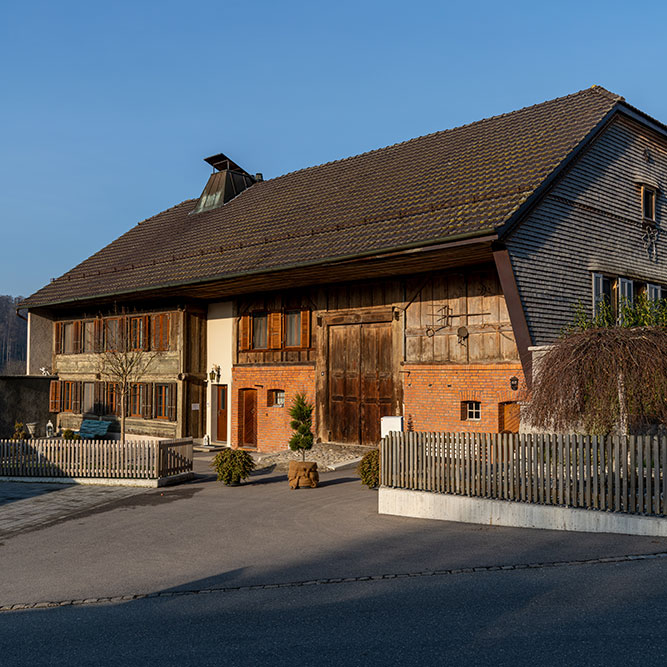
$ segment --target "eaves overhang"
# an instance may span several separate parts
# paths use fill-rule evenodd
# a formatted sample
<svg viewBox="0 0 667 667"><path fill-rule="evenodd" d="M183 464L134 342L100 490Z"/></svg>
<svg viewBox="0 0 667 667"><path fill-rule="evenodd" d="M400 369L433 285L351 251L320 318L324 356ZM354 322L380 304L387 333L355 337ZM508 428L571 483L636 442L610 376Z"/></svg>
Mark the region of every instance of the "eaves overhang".
<svg viewBox="0 0 667 667"><path fill-rule="evenodd" d="M288 286L286 279L289 273L299 272L300 276L319 270L326 271L325 279L318 279L316 283L337 282L342 278L335 271L343 272L342 280L351 280L343 270L352 267L373 266L372 277L379 277L408 272L418 272L425 255L444 257L457 251L459 257L454 264L465 263L466 249L484 248L483 255L474 255L470 258L473 262L478 256L491 259L491 245L499 237L493 228L487 228L476 231L434 239L427 244L420 242L376 251L355 253L327 259L275 266L269 270L261 269L210 276L202 280L190 280L172 281L135 289L120 290L53 301L41 301L31 302L29 298L18 306L30 310L59 309L70 306L79 307L99 302L139 300L153 297L166 292L172 295L182 294L208 287L219 287L221 295L227 292L224 286L235 286L226 296L265 289L280 289L281 285ZM239 285L241 280L248 285ZM365 277L360 273L359 279Z"/></svg>

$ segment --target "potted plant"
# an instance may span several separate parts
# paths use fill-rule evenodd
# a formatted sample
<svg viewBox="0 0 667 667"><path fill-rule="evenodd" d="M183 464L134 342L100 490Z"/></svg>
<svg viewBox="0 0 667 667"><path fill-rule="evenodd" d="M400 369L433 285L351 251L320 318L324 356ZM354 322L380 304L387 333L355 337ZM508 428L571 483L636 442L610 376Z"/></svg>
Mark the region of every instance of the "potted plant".
<svg viewBox="0 0 667 667"><path fill-rule="evenodd" d="M240 484L242 480L246 479L255 468L255 463L253 458L247 451L236 449L226 448L217 453L210 465L217 473L217 479L226 485L231 486L236 486Z"/></svg>
<svg viewBox="0 0 667 667"><path fill-rule="evenodd" d="M306 399L304 393L298 393L294 398L289 411L291 418L290 426L294 430L289 442L290 449L296 452L301 451L302 461L290 461L288 475L290 488L295 489L302 486L316 487L319 481L319 475L316 462L306 462L305 453L312 448L314 441L312 430L312 417L313 407Z"/></svg>

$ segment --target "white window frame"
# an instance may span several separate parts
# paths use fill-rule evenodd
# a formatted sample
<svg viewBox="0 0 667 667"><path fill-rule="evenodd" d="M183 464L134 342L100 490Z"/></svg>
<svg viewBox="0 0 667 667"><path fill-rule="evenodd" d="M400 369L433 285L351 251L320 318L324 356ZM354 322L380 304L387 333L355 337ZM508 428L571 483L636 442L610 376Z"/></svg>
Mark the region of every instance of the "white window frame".
<svg viewBox="0 0 667 667"><path fill-rule="evenodd" d="M660 301L663 297L663 289L660 285L649 283L647 283L646 290L646 294L649 301Z"/></svg>

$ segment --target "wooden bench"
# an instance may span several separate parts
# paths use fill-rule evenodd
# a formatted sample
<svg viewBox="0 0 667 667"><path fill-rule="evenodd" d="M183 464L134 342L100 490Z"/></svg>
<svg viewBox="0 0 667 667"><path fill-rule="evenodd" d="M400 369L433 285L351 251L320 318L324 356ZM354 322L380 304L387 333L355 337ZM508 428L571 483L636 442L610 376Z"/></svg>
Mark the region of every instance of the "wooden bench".
<svg viewBox="0 0 667 667"><path fill-rule="evenodd" d="M108 421L88 420L83 420L78 432L82 439L100 439L106 436L110 427L112 422Z"/></svg>

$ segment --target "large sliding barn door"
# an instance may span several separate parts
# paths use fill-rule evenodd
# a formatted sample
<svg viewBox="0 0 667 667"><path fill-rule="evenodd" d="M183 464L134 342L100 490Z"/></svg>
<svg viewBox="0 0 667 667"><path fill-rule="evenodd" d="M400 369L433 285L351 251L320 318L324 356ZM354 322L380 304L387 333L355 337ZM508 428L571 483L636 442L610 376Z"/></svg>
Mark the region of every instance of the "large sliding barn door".
<svg viewBox="0 0 667 667"><path fill-rule="evenodd" d="M391 363L391 325L386 323L372 324L338 325L329 327L329 429L333 442L376 444L380 439L380 418L392 413L393 386Z"/></svg>

